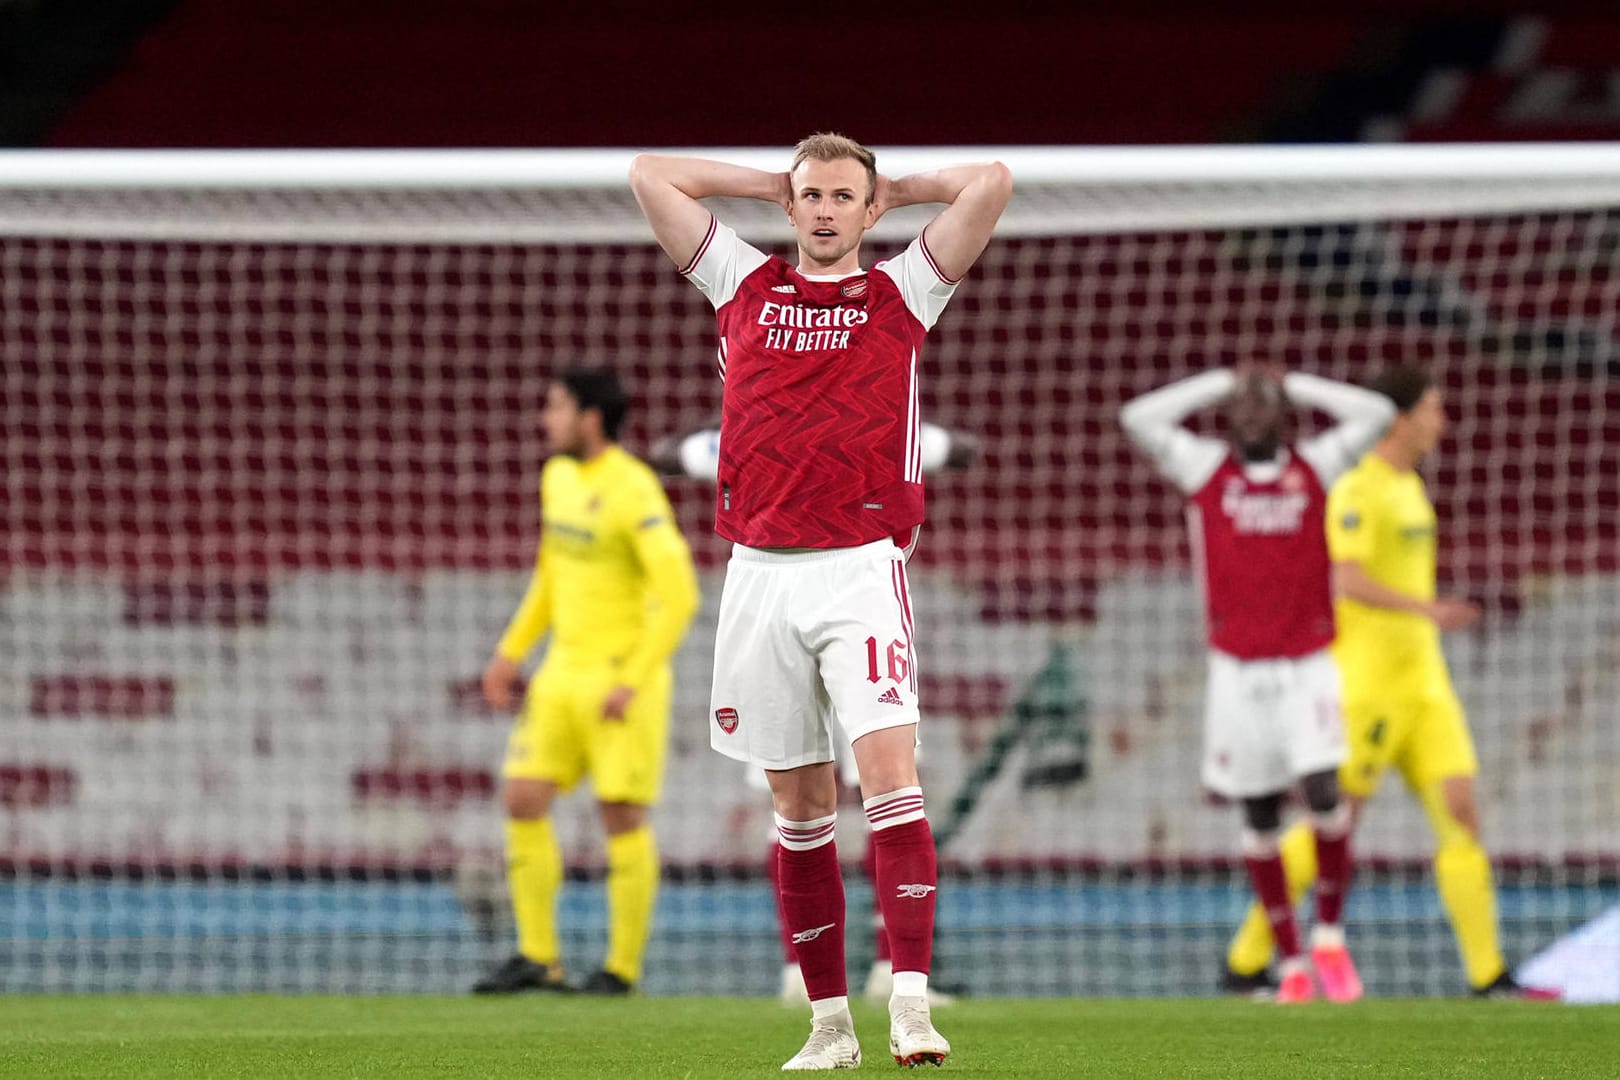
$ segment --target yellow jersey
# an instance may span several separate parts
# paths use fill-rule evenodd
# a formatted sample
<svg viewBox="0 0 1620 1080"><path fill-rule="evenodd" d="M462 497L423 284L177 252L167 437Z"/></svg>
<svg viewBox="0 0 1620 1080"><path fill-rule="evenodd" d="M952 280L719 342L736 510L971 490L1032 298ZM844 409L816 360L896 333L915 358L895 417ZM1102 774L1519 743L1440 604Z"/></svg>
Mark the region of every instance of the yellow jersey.
<svg viewBox="0 0 1620 1080"><path fill-rule="evenodd" d="M622 685L637 687L673 654L698 606L699 594L690 551L675 522L671 506L652 469L613 443L588 462L557 454L546 463L541 476L542 533L535 571L525 597L496 647L501 655L520 662L549 630L552 636L551 658L562 663L616 664Z"/></svg>
<svg viewBox="0 0 1620 1080"><path fill-rule="evenodd" d="M1389 588L1426 601L1436 596L1437 517L1416 471L1400 471L1376 453L1368 453L1336 482L1330 491L1326 513L1329 551L1332 562L1357 562L1372 579ZM1417 614L1375 607L1341 597L1334 602L1338 636L1333 649L1343 675L1347 700L1391 689L1405 694L1422 689L1437 679L1449 683L1437 624Z"/></svg>

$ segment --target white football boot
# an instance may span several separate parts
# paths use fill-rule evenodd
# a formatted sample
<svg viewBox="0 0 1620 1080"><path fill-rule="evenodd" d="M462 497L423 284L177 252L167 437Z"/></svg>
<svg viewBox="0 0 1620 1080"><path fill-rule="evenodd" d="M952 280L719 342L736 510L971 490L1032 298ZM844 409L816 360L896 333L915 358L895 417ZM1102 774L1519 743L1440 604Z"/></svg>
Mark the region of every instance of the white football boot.
<svg viewBox="0 0 1620 1080"><path fill-rule="evenodd" d="M855 1034L851 1014L847 1010L813 1022L810 1036L803 1048L781 1067L783 1071L802 1071L858 1068L861 1063L861 1049Z"/></svg>
<svg viewBox="0 0 1620 1080"><path fill-rule="evenodd" d="M925 997L904 997L896 996L891 998L889 1005L891 1020L890 1051L898 1065L914 1068L923 1064L942 1065L950 1051L950 1043L933 1028L928 1001Z"/></svg>

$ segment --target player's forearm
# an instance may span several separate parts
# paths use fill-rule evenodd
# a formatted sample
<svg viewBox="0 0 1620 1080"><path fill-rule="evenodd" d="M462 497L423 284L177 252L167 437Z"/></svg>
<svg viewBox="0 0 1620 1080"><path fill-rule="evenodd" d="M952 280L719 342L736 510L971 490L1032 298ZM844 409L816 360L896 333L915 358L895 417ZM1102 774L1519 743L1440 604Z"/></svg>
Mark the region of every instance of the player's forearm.
<svg viewBox="0 0 1620 1080"><path fill-rule="evenodd" d="M1199 410L1217 403L1231 393L1235 386L1235 376L1229 369L1217 369L1186 378L1140 396L1127 403L1121 411L1121 423L1135 442L1152 450L1168 431Z"/></svg>
<svg viewBox="0 0 1620 1080"><path fill-rule="evenodd" d="M785 204L788 190L788 173L776 173L709 159L642 153L633 160L630 176L632 188L639 196L659 186L671 187L693 200L711 197L751 198Z"/></svg>
<svg viewBox="0 0 1620 1080"><path fill-rule="evenodd" d="M1358 562L1340 562L1333 565L1333 581L1335 593L1338 597L1351 600L1369 607L1428 617L1431 605L1429 601L1400 591L1385 585L1372 578Z"/></svg>
<svg viewBox="0 0 1620 1080"><path fill-rule="evenodd" d="M534 649L549 627L550 597L543 570L537 567L523 599L496 646L496 654L519 663Z"/></svg>
<svg viewBox="0 0 1620 1080"><path fill-rule="evenodd" d="M886 202L887 208L921 204L953 204L963 197L976 194L986 197L1000 196L1003 204L1011 188L1011 176L1005 166L995 162L958 165L894 178L889 181Z"/></svg>

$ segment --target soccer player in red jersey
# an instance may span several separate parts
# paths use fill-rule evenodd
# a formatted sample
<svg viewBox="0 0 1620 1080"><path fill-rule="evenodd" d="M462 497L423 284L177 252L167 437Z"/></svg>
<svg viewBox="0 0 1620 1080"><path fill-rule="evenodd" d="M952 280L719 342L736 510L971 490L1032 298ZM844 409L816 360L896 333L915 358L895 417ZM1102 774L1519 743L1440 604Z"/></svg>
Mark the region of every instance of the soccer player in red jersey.
<svg viewBox="0 0 1620 1080"><path fill-rule="evenodd" d="M926 997L936 894L935 850L915 766L918 724L915 655L905 561L924 517L917 362L922 340L987 242L1011 193L1011 174L999 163L962 165L893 179L878 174L873 153L843 136L821 134L800 142L788 172L775 173L702 159L642 154L632 164L630 185L661 246L716 308L724 390L715 530L735 544L722 596L717 634L711 741L718 751L767 770L782 847L777 885L812 1003L812 1035L785 1070L851 1068L861 1060L846 996L844 892L833 837L837 798L831 725L838 722L852 741L876 854L877 886L893 954L890 1050L902 1064L944 1061L950 1045L932 1026ZM797 264L755 250L699 202L710 196L750 197L782 205L798 242ZM864 271L860 261L862 237L888 209L924 202L947 205L901 254Z"/></svg>
<svg viewBox="0 0 1620 1080"><path fill-rule="evenodd" d="M645 458L661 474L688 477L715 483L718 475L720 435L719 428L708 428L655 439ZM978 459L979 441L965 432L948 430L925 422L920 425L920 462L923 473L965 468ZM874 957L865 985L864 995L874 1006L884 1004L893 992L893 968L889 942L875 891L873 895ZM777 908L784 958L779 998L785 1006L802 1006L810 1002L793 940L794 932L781 908ZM851 747L841 731L834 731L834 749L841 795L859 790L859 779ZM779 834L773 824L766 863L768 878L774 883L778 876L780 863ZM953 1003L956 995L936 984L927 987L928 1004L935 1007ZM873 881L876 845L868 844L863 857L863 872ZM762 771L748 770L749 784L768 791L767 777Z"/></svg>
<svg viewBox="0 0 1620 1080"><path fill-rule="evenodd" d="M1362 987L1345 945L1341 916L1351 873L1349 805L1341 799L1336 772L1346 753L1338 670L1327 649L1336 637L1325 526L1326 493L1335 478L1355 463L1394 417L1386 396L1304 374L1249 368L1206 372L1142 396L1126 405L1121 418L1128 435L1187 498L1189 527L1202 574L1210 649L1202 776L1208 789L1243 803L1243 852L1251 881L1271 925L1282 957L1278 1001L1289 1003L1313 999L1312 961L1326 996L1338 1002L1359 999ZM1310 960L1305 957L1278 847L1284 794L1297 783L1302 787L1313 825L1320 868ZM1339 421L1325 433L1291 447L1282 440L1289 403L1325 410ZM1189 414L1224 400L1228 441L1195 435L1180 424Z"/></svg>

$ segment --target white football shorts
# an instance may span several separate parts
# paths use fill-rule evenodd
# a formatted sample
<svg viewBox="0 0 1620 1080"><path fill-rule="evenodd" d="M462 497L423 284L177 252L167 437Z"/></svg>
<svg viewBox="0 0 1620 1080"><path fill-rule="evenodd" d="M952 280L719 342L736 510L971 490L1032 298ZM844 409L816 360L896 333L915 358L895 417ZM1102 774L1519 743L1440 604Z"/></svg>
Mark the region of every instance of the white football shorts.
<svg viewBox="0 0 1620 1080"><path fill-rule="evenodd" d="M1327 650L1292 659L1244 660L1211 650L1205 718L1205 740L1202 779L1207 788L1229 798L1251 798L1287 791L1302 777L1337 768L1345 760L1347 751L1338 668Z"/></svg>
<svg viewBox="0 0 1620 1080"><path fill-rule="evenodd" d="M735 545L722 592L716 640L710 722L711 745L721 753L764 769L781 770L835 759L835 724L851 743L875 730L917 724L919 717L912 614L903 553L890 539L857 547L796 553L774 553Z"/></svg>

